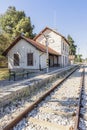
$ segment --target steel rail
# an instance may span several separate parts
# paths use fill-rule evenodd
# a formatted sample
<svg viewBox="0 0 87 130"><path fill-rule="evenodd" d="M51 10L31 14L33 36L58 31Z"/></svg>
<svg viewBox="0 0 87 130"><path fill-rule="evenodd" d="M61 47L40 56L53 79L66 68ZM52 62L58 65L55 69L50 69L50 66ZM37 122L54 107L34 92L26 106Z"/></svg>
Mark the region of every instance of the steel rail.
<svg viewBox="0 0 87 130"><path fill-rule="evenodd" d="M75 120L75 125L73 129L74 130L79 130L79 126L80 116L80 109L82 96L82 91L84 87L85 74L85 70L83 66L82 79L81 77L80 87L81 87L80 91L79 104L77 110L76 114L77 112Z"/></svg>
<svg viewBox="0 0 87 130"><path fill-rule="evenodd" d="M18 125L16 124L20 122L18 121L21 121L25 116L26 118L26 115L30 112L43 100L53 91L55 90L53 89L55 89L60 85L72 74L78 69L79 69L80 66L75 67L71 72L68 73L70 74L66 74L68 75L64 77L60 82L55 84L56 85L53 85L51 89L46 92L33 103L29 106L23 111L18 115L4 127L3 130L12 130L15 125ZM70 130L72 130L71 127Z"/></svg>

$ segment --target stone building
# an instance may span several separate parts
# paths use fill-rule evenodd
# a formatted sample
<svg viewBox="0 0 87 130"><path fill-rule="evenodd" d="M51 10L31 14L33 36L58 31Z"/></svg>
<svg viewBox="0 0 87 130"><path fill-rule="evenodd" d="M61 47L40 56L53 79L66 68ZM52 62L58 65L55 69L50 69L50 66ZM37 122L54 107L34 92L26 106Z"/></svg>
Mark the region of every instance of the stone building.
<svg viewBox="0 0 87 130"><path fill-rule="evenodd" d="M11 45L7 48L3 54L3 55L8 57L8 68L11 69L21 68L28 69L43 69L47 67L47 54L46 50L47 50L46 42L48 42L48 61L49 67L58 66L67 66L69 63L69 44L66 38L57 32L47 27L43 30L32 40L23 36L21 36L17 37ZM46 39L46 36L48 36L48 39Z"/></svg>

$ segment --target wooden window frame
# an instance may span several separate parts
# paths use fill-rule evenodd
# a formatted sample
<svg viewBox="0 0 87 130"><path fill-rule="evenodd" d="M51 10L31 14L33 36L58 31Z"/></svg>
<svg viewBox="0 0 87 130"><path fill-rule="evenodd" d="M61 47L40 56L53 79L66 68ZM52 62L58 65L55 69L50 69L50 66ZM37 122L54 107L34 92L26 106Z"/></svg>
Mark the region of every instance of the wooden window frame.
<svg viewBox="0 0 87 130"><path fill-rule="evenodd" d="M64 42L63 43L63 51L65 49Z"/></svg>
<svg viewBox="0 0 87 130"><path fill-rule="evenodd" d="M19 66L20 62L19 56L16 52L14 55L14 66Z"/></svg>
<svg viewBox="0 0 87 130"><path fill-rule="evenodd" d="M33 53L27 53L27 66L33 66Z"/></svg>

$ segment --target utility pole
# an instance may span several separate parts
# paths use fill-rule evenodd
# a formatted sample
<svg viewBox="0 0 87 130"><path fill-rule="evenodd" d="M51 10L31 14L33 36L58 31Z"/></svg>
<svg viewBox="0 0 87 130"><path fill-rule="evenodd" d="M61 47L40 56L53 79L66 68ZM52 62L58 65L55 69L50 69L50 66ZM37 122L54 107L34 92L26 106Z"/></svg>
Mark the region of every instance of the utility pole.
<svg viewBox="0 0 87 130"><path fill-rule="evenodd" d="M47 67L47 74L49 71L49 62L48 49L48 38L46 38L46 49L47 57L46 61Z"/></svg>
<svg viewBox="0 0 87 130"><path fill-rule="evenodd" d="M49 71L49 55L48 50L49 40L53 40L49 42L52 43L54 42L54 40L49 38L52 38L48 35L44 35L42 32L42 36L43 35L45 39L46 49L47 59L46 57L46 62L47 74Z"/></svg>
<svg viewBox="0 0 87 130"><path fill-rule="evenodd" d="M79 55L80 48L78 48L78 63L80 58Z"/></svg>
<svg viewBox="0 0 87 130"><path fill-rule="evenodd" d="M44 37L46 41L45 40L46 48L46 53L47 55L46 62L47 74L49 71L49 59L48 48L49 42L48 44L49 35L46 35L42 34Z"/></svg>

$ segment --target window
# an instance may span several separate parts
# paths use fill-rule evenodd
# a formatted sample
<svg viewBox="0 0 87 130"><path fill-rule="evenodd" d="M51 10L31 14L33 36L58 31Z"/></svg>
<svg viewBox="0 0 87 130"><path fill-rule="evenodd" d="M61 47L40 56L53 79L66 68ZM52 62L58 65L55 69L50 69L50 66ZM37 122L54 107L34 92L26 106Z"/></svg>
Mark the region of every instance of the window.
<svg viewBox="0 0 87 130"><path fill-rule="evenodd" d="M65 57L63 55L63 65L65 65Z"/></svg>
<svg viewBox="0 0 87 130"><path fill-rule="evenodd" d="M65 57L65 65L67 62L67 57Z"/></svg>
<svg viewBox="0 0 87 130"><path fill-rule="evenodd" d="M27 65L29 66L33 66L33 53L28 53L27 56Z"/></svg>
<svg viewBox="0 0 87 130"><path fill-rule="evenodd" d="M67 51L67 44L66 46L66 53Z"/></svg>
<svg viewBox="0 0 87 130"><path fill-rule="evenodd" d="M64 49L64 42L63 44L63 51Z"/></svg>
<svg viewBox="0 0 87 130"><path fill-rule="evenodd" d="M65 53L66 51L66 43L65 45Z"/></svg>
<svg viewBox="0 0 87 130"><path fill-rule="evenodd" d="M14 66L19 66L19 55L18 54L14 54Z"/></svg>

